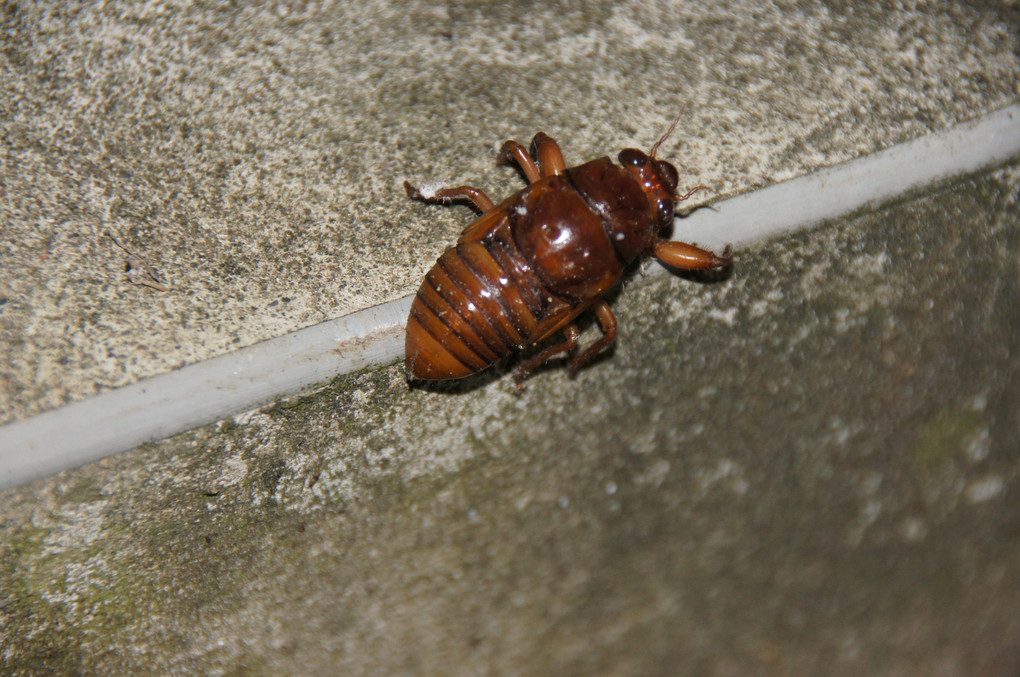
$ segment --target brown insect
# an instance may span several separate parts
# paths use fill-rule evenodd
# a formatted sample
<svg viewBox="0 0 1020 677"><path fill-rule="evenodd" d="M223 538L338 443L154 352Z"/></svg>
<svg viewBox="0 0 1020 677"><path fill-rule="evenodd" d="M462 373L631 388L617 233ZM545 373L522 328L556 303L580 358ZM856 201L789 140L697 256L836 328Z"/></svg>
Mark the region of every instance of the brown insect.
<svg viewBox="0 0 1020 677"><path fill-rule="evenodd" d="M408 196L428 203L467 198L482 214L463 231L456 245L445 252L427 274L412 304L406 333L405 364L410 380L441 380L461 378L483 370L515 350L539 344L561 331L564 339L539 351L515 370L518 388L531 371L559 355L572 352L578 342L577 315L593 309L604 335L568 361L571 375L615 341L618 325L605 297L631 263L651 254L672 267L691 270L715 269L731 264L731 251L728 245L721 256L687 243L663 240L659 234L673 223L675 203L687 199L704 185L678 196L678 172L672 164L655 158L655 152L676 126L676 121L647 154L631 147L619 153L617 166L607 156L568 169L556 141L540 131L533 139L529 153L516 140L503 143L498 162L516 161L531 185L497 205L479 189L467 185L423 193L404 181Z"/></svg>

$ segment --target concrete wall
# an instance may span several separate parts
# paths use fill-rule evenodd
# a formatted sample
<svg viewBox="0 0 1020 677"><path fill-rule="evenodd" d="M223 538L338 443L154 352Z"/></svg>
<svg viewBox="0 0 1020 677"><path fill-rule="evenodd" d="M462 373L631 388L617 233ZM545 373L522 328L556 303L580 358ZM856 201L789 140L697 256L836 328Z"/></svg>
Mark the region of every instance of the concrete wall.
<svg viewBox="0 0 1020 677"><path fill-rule="evenodd" d="M0 495L0 664L13 673L388 674L1015 674L1020 668L1018 487L1020 423L1018 165L1014 162L800 234L741 250L728 277L634 277L613 302L621 326L618 348L572 380L557 367L536 373L521 394L499 370L452 389L409 390L397 365L339 378L319 390ZM1009 5L840 6L735 4L433 5L415 3L293 6L7 5L4 17L4 130L0 400L8 421L408 292L470 217L466 210L425 208L401 198L401 180L474 181L500 196L521 185L512 170L493 166L498 143L543 129L561 140L571 162L654 140L686 103L682 134L665 149L691 184L710 183L724 195L746 191L883 148L1017 101L1016 12ZM108 231L149 264L171 293L131 284Z"/></svg>

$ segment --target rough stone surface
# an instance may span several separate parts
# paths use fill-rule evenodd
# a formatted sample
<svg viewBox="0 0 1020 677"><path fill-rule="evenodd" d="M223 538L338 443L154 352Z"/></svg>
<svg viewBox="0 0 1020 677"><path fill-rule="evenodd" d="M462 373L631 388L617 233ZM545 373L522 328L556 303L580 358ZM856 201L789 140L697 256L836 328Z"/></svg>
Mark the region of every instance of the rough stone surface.
<svg viewBox="0 0 1020 677"><path fill-rule="evenodd" d="M1013 165L740 254L731 278L698 284L667 276L633 281L614 302L622 329L616 352L569 380L560 368L542 370L519 395L508 377L493 374L457 391L408 390L396 365L341 378L319 392L191 432L0 495L0 664L6 674L218 674L1013 675L1020 669L1020 360L1016 348L1020 334L1020 166Z"/></svg>
<svg viewBox="0 0 1020 677"><path fill-rule="evenodd" d="M558 137L572 162L653 142L682 109L682 132L662 150L680 165L690 186L708 182L723 196L787 179L979 116L1018 100L1017 7L1011 2L762 3L757 0L714 2L457 2L396 1L279 3L75 2L41 0L0 4L0 422L9 421L408 293L469 217L466 211L427 209L404 198L400 181L476 182L499 197L521 186L513 170L494 166L496 148L508 136L525 141L539 129ZM151 271L170 293L131 284Z"/></svg>

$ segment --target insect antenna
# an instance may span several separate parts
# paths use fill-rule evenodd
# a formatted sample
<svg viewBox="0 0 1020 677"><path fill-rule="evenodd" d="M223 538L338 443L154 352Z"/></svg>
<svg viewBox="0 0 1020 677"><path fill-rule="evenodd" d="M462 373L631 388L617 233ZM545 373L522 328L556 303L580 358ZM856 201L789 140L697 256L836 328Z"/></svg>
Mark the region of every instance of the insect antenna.
<svg viewBox="0 0 1020 677"><path fill-rule="evenodd" d="M677 126L683 114L687 104L683 104L679 113L665 133L658 139L652 147L649 153L649 157L654 158L657 150L662 143L670 136Z"/></svg>
<svg viewBox="0 0 1020 677"><path fill-rule="evenodd" d="M706 190L715 193L716 191L712 188L708 186L704 185L700 185L681 195L678 193L675 197L675 201L684 201L688 199L697 192L701 190Z"/></svg>

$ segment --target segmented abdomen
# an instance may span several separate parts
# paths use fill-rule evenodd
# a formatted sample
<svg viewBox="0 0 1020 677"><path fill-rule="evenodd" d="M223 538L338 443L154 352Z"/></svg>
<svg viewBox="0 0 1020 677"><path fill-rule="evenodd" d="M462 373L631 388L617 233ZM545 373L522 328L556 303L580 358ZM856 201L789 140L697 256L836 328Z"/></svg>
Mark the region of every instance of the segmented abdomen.
<svg viewBox="0 0 1020 677"><path fill-rule="evenodd" d="M479 241L462 242L444 253L426 276L412 304L406 335L406 365L409 375L416 379L439 380L463 377L481 370L532 340L536 327L547 314L553 299L544 291L541 283L521 255L510 234L506 222Z"/></svg>

